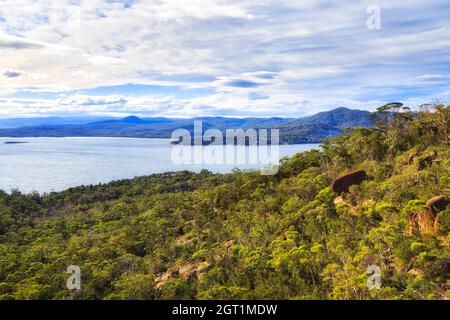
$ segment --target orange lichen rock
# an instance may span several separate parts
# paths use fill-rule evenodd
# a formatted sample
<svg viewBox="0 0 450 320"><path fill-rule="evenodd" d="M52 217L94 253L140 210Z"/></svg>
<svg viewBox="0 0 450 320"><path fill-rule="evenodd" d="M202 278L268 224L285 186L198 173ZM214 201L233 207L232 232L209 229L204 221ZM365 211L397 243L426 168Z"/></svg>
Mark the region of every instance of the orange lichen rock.
<svg viewBox="0 0 450 320"><path fill-rule="evenodd" d="M437 236L440 233L442 217L442 214L438 214L435 219L434 222L434 232Z"/></svg>
<svg viewBox="0 0 450 320"><path fill-rule="evenodd" d="M444 196L436 196L429 199L426 203L426 208L417 213L413 214L408 217L408 224L406 230L406 235L411 235L420 234L425 235L425 234L437 236L440 234L442 215L441 211L445 209L449 202Z"/></svg>
<svg viewBox="0 0 450 320"><path fill-rule="evenodd" d="M427 210L421 210L417 215L417 222L420 234L428 234L435 235L434 222L434 220L431 213Z"/></svg>
<svg viewBox="0 0 450 320"><path fill-rule="evenodd" d="M437 236L440 235L441 229L441 225L442 215L441 211L445 210L449 202L444 195L440 195L430 198L426 203L427 210L425 209L408 217L408 224L406 230L406 235L411 235L420 234L425 235L425 234Z"/></svg>
<svg viewBox="0 0 450 320"><path fill-rule="evenodd" d="M413 214L408 216L408 224L406 232L406 234L411 236L419 233L419 227L417 221L417 214Z"/></svg>

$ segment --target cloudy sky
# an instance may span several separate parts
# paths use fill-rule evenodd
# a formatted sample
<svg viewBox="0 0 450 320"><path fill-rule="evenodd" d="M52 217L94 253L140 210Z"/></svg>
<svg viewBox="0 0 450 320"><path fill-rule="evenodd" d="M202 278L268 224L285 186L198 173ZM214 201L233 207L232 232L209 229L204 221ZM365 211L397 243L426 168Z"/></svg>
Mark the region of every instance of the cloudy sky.
<svg viewBox="0 0 450 320"><path fill-rule="evenodd" d="M281 116L298 117L341 106L372 110L385 102L401 101L413 107L426 102L450 102L450 0L354 1L301 0L6 0L0 0L0 118L28 116L71 115L100 115L123 116L127 115L185 117L194 116ZM377 7L380 11L380 29L377 28Z"/></svg>

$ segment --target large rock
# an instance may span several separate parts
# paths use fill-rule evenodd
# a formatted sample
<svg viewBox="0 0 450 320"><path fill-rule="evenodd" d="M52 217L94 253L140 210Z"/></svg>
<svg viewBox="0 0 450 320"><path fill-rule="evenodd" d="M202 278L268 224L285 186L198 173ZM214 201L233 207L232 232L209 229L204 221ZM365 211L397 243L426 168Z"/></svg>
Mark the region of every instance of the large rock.
<svg viewBox="0 0 450 320"><path fill-rule="evenodd" d="M417 214L410 214L408 218L408 224L406 232L406 234L411 236L419 233L419 228L417 220Z"/></svg>
<svg viewBox="0 0 450 320"><path fill-rule="evenodd" d="M336 194L340 194L348 192L350 187L353 185L358 185L362 183L363 181L367 179L367 175L365 171L363 170L357 170L342 176L340 177L339 177L333 181L332 185L332 189Z"/></svg>
<svg viewBox="0 0 450 320"><path fill-rule="evenodd" d="M448 199L446 199L446 197L442 195L438 195L440 196L436 196L429 199L426 203L427 208L432 212L439 212L445 210L447 206L449 203Z"/></svg>
<svg viewBox="0 0 450 320"><path fill-rule="evenodd" d="M439 213L436 217L434 221L434 232L437 236L440 233L442 217L442 213Z"/></svg>
<svg viewBox="0 0 450 320"><path fill-rule="evenodd" d="M435 233L434 224L434 220L431 213L427 210L421 210L417 215L417 221L420 233L423 234L429 234L434 235Z"/></svg>
<svg viewBox="0 0 450 320"><path fill-rule="evenodd" d="M406 235L416 235L420 234L425 235L432 235L436 236L440 234L441 222L442 218L442 214L438 214L435 216L429 209L425 209L408 217L408 223L406 231Z"/></svg>

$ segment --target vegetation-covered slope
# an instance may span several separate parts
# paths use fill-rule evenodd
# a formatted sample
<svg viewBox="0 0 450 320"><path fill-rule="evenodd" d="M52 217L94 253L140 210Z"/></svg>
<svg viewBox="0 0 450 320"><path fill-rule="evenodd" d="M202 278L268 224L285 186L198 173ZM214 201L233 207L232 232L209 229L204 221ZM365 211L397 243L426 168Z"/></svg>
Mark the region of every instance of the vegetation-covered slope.
<svg viewBox="0 0 450 320"><path fill-rule="evenodd" d="M193 124L195 120L201 120L203 124L203 129L217 129L225 133L226 129L270 129L275 128L280 130L280 143L317 143L326 138L337 134L346 128L361 126L370 126L372 122L367 111L339 108L334 110L323 112L313 116L298 119L280 118L240 118L208 117L188 119L149 118L143 119L132 116L117 120L109 120L90 123L63 125L49 125L29 126L18 128L0 128L0 136L9 137L57 137L80 136L93 136L155 138L171 138L172 133L178 129L185 129L193 132Z"/></svg>
<svg viewBox="0 0 450 320"><path fill-rule="evenodd" d="M325 143L322 151L304 152L286 160L276 176L262 176L257 172L236 172L225 175L216 175L205 171L198 174L183 172L155 175L98 186L82 187L48 195L0 194L0 299L168 299L177 298L208 299L236 298L275 299L440 299L450 298L450 208L429 212L435 223L431 231L425 228L426 220L417 220L417 213L426 211L425 201L438 194L450 198L450 149L449 145L450 107L436 106L434 112L424 111L417 115L394 103L380 108L377 114L375 127L354 129ZM348 193L336 195L330 186L334 178L356 169L363 169L369 178L360 184L351 186ZM78 265L81 269L82 287L80 291L69 291L66 287L68 265ZM381 268L381 289L369 290L366 283L368 275L366 271L369 264Z"/></svg>

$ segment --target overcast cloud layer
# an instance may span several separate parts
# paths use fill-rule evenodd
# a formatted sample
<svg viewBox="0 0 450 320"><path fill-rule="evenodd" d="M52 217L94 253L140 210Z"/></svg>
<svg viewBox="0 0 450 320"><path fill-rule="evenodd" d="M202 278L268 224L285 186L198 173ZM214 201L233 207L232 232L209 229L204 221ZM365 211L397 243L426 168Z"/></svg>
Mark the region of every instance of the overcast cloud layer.
<svg viewBox="0 0 450 320"><path fill-rule="evenodd" d="M0 117L97 114L120 116L128 115L181 117L217 115L230 116L302 116L342 106L372 110L385 102L402 101L412 106L438 99L444 102L450 101L450 0L354 1L298 0L85 0L0 0ZM375 4L381 9L381 30L370 30L365 23L371 15L367 8Z"/></svg>

